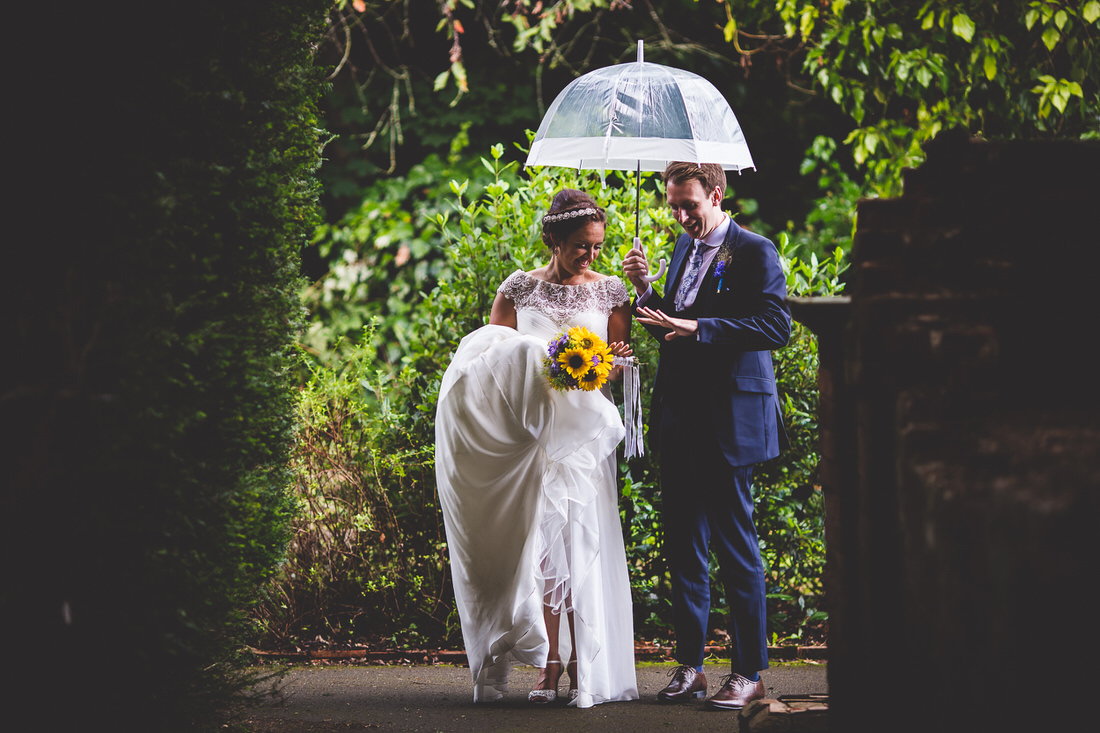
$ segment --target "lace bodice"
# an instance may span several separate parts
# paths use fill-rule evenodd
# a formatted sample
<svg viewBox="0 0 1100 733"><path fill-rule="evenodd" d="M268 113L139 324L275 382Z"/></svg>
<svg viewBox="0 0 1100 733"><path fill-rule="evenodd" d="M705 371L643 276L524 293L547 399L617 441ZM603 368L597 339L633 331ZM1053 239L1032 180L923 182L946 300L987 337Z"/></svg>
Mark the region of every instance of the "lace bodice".
<svg viewBox="0 0 1100 733"><path fill-rule="evenodd" d="M537 279L518 269L499 286L498 292L514 302L517 314L517 327L520 332L547 339L551 338L567 326L583 325L606 340L608 318L615 308L629 302L629 295L621 280L616 276L578 285L561 285Z"/></svg>

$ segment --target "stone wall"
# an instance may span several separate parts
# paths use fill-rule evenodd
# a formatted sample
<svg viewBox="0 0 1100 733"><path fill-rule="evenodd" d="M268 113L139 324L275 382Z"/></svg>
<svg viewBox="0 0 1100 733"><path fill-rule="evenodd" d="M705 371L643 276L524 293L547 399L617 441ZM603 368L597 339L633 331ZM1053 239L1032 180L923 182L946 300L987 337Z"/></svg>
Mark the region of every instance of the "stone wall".
<svg viewBox="0 0 1100 733"><path fill-rule="evenodd" d="M928 144L926 164L907 173L901 198L860 202L847 305L803 303L793 313L821 334L824 453L822 477L827 499L828 591L830 602L830 722L833 730L988 730L1065 729L1095 693L1097 639L1100 460L1100 309L1096 284L1100 278L1100 145L1080 143L982 142L953 131Z"/></svg>

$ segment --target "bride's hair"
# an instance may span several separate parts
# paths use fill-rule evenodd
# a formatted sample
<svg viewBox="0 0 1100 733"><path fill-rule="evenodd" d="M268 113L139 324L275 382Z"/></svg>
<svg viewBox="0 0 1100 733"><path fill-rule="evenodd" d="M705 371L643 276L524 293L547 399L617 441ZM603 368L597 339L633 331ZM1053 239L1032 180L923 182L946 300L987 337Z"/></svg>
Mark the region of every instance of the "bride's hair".
<svg viewBox="0 0 1100 733"><path fill-rule="evenodd" d="M590 195L582 191L571 189L563 189L555 195L549 210L542 220L542 238L545 245L552 251L555 246L555 240L561 242L577 229L591 222L606 223L606 215L603 209L599 207Z"/></svg>

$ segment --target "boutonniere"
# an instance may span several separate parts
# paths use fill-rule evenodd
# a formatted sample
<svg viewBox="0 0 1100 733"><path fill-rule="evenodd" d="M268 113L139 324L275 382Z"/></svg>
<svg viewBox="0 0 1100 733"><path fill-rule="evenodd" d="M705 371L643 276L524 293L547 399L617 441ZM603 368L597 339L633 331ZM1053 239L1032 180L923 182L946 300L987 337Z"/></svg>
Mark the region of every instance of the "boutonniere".
<svg viewBox="0 0 1100 733"><path fill-rule="evenodd" d="M718 261L714 271L714 276L717 281L717 285L716 292L722 292L724 283L724 276L726 275L729 263L730 253L724 243L715 257Z"/></svg>

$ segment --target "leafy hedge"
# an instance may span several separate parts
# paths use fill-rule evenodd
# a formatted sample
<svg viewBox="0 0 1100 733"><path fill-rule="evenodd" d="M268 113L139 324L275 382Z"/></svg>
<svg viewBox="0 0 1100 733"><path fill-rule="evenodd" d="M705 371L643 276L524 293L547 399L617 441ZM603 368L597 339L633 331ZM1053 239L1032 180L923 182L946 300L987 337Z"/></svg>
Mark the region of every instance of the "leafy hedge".
<svg viewBox="0 0 1100 733"><path fill-rule="evenodd" d="M418 231L417 242L433 243L426 268L395 268L393 256L402 240L389 238L384 220L367 217L369 202L342 225L321 231L350 247L348 256L311 292L322 315L312 325L300 409L303 425L297 458L299 514L291 556L270 603L259 609L268 644L352 643L418 648L461 645L446 558L446 544L435 490L433 418L441 375L462 336L487 322L495 287L515 269L532 269L546 261L539 219L553 193L564 186L588 189L608 211L606 243L596 270L616 274L633 237L636 185L633 173L584 174L556 169L532 169L522 177L499 144L480 163L483 175L475 181L436 177L412 208L424 216L407 222ZM820 577L824 559L821 496L813 481L816 469L816 340L797 323L791 346L775 354L779 383L794 448L758 472L758 518L769 574L775 639L801 638L817 631L822 619ZM620 461L621 502L638 635L644 638L667 638L671 626L668 581L661 554L661 526L655 503L660 487L654 457ZM641 227L651 258L666 256L678 227L657 197L658 179L645 173L641 195ZM840 289L840 251L825 261L784 258L792 293L831 293ZM643 391L657 362L656 343L637 326L633 341L643 367ZM422 297L394 312L386 293L418 291ZM356 334L350 327L373 306L380 315ZM342 318L325 321L330 308L339 308ZM718 613L713 626L725 626Z"/></svg>
<svg viewBox="0 0 1100 733"><path fill-rule="evenodd" d="M92 721L111 730L188 730L219 725L220 710L242 683L240 651L245 614L284 555L292 509L287 461L296 434L291 366L302 319L298 254L318 222L316 170L321 155L316 105L323 83L310 55L329 4L326 0L228 3L204 0L152 15L148 3L111 3L65 19L49 49L60 72L79 75L72 87L57 85L41 119L65 119L64 133L45 126L38 141L58 156L37 162L57 184L53 216L39 220L50 265L27 268L13 284L15 335L8 357L14 374L4 385L4 439L13 461L4 484L3 622L13 644L5 667L26 662L5 685L8 693L54 691L56 703L32 709L37 729L79 728Z"/></svg>

